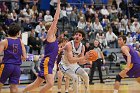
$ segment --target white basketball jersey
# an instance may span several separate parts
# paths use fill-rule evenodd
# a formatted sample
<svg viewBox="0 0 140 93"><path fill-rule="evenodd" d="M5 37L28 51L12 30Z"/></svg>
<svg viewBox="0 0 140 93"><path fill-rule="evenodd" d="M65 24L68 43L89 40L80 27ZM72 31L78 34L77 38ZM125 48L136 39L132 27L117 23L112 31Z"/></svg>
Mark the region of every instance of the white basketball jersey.
<svg viewBox="0 0 140 93"><path fill-rule="evenodd" d="M76 57L80 56L82 52L83 45L84 44L80 43L78 48L76 50L73 39L71 42L72 48L72 52L74 57ZM68 52L64 51L64 55L62 57L62 62L67 65L70 65L70 63L67 58L67 53ZM73 63L76 64L78 63Z"/></svg>

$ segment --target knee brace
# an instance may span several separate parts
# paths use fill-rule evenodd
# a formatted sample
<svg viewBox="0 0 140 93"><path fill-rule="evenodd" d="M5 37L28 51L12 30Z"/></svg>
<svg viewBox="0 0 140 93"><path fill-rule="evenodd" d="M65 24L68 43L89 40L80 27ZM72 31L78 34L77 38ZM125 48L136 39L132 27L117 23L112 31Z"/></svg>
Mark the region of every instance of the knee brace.
<svg viewBox="0 0 140 93"><path fill-rule="evenodd" d="M118 74L116 77L115 81L121 82L122 77Z"/></svg>

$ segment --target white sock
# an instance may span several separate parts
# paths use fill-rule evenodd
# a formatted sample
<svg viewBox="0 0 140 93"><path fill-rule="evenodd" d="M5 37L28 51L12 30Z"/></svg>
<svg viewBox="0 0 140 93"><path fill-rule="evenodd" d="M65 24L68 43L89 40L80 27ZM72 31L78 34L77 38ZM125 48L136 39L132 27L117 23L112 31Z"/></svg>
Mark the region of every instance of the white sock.
<svg viewBox="0 0 140 93"><path fill-rule="evenodd" d="M58 89L58 92L61 92L61 89Z"/></svg>
<svg viewBox="0 0 140 93"><path fill-rule="evenodd" d="M68 89L66 89L65 92L68 92Z"/></svg>
<svg viewBox="0 0 140 93"><path fill-rule="evenodd" d="M118 93L118 90L115 89L113 93Z"/></svg>

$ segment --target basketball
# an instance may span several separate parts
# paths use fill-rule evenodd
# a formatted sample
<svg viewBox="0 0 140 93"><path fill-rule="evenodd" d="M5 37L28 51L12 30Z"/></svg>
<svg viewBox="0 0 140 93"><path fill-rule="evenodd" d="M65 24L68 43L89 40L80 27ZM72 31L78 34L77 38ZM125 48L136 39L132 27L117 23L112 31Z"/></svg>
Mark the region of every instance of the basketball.
<svg viewBox="0 0 140 93"><path fill-rule="evenodd" d="M90 57L89 55L88 61L96 61L98 58L98 53L94 50L90 50L89 53Z"/></svg>

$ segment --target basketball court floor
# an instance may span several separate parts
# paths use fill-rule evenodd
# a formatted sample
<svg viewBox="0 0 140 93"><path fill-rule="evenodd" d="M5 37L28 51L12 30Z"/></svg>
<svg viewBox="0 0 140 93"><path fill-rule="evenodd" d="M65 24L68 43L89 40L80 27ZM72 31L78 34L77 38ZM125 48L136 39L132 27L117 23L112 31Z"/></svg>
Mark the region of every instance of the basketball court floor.
<svg viewBox="0 0 140 93"><path fill-rule="evenodd" d="M103 84L97 83L99 82L95 80L94 82L96 83L94 85L90 85L90 93L113 93L113 91L114 79L110 79L112 80L106 80L105 84ZM123 79L121 85L119 93L140 93L140 84L139 84L133 79ZM5 85L3 88L1 93L10 93L9 90L9 86ZM54 87L48 92L46 93L57 93L57 84L55 83ZM84 89L82 84L79 84L79 93L84 93ZM19 89L20 91L25 88L26 85L21 84L19 87ZM31 93L38 93L39 91L39 89L36 89L30 92ZM62 87L62 93L66 93L64 91L64 84ZM68 92L71 93L73 92Z"/></svg>

